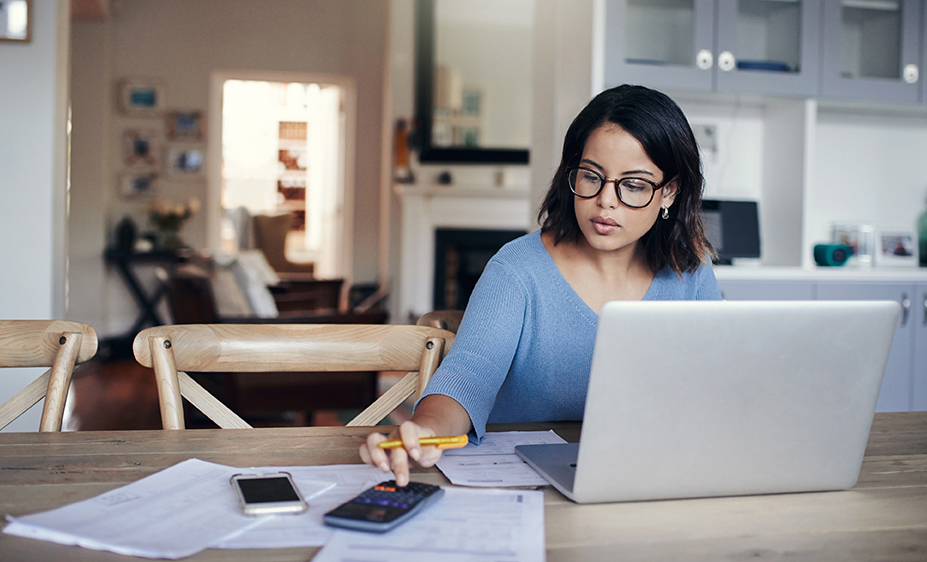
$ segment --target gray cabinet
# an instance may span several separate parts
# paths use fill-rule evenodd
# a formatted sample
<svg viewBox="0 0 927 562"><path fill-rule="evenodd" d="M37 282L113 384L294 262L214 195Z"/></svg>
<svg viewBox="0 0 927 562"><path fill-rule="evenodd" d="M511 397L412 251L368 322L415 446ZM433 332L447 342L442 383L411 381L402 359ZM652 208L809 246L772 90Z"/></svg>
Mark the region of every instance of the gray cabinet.
<svg viewBox="0 0 927 562"><path fill-rule="evenodd" d="M815 283L807 280L786 280L768 281L746 280L727 280L719 279L718 284L724 300L813 300L815 296Z"/></svg>
<svg viewBox="0 0 927 562"><path fill-rule="evenodd" d="M700 91L711 91L713 87L715 2L711 0L663 0L656 2L641 0L608 0L606 4L605 73L606 87L627 83L641 84L660 89L680 89Z"/></svg>
<svg viewBox="0 0 927 562"><path fill-rule="evenodd" d="M820 9L819 0L805 0L790 2L762 0L717 0L717 40L716 91L778 95L815 96L818 88Z"/></svg>
<svg viewBox="0 0 927 562"><path fill-rule="evenodd" d="M623 83L638 83L657 88L776 95L815 96L818 87L820 10L820 0L798 0L791 2L774 2L765 0L606 0L605 79L607 87Z"/></svg>
<svg viewBox="0 0 927 562"><path fill-rule="evenodd" d="M718 284L724 298L728 300L891 300L902 305L902 312L894 337L877 406L877 411L927 411L927 283L920 280L852 280L800 278L730 278L726 272L719 274Z"/></svg>
<svg viewBox="0 0 927 562"><path fill-rule="evenodd" d="M915 349L915 330L917 322L913 301L918 287L916 284L867 282L835 282L818 282L817 289L817 298L821 300L891 300L901 303L903 310L896 330L877 405L877 411L908 411L913 409L913 390L915 375L913 368Z"/></svg>
<svg viewBox="0 0 927 562"><path fill-rule="evenodd" d="M871 0L841 1L833 0L824 2L823 18L822 89L821 93L824 98L886 101L915 103L922 98L924 62L920 37L925 24L922 14L922 0Z"/></svg>
<svg viewBox="0 0 927 562"><path fill-rule="evenodd" d="M918 284L914 293L910 322L914 323L914 355L912 371L912 386L911 409L919 411L927 411L927 284Z"/></svg>

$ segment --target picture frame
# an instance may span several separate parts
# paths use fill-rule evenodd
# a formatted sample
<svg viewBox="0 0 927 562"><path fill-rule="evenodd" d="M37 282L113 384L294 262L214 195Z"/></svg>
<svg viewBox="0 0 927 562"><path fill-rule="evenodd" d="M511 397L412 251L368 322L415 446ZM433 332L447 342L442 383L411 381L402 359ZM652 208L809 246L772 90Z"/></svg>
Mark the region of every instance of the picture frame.
<svg viewBox="0 0 927 562"><path fill-rule="evenodd" d="M165 150L165 174L175 179L203 177L205 169L205 148L203 144L199 143L170 143Z"/></svg>
<svg viewBox="0 0 927 562"><path fill-rule="evenodd" d="M160 140L158 135L155 131L146 129L133 129L126 129L123 134L123 151L124 165L132 167L147 167L152 168L157 167L159 163L160 145Z"/></svg>
<svg viewBox="0 0 927 562"><path fill-rule="evenodd" d="M119 83L118 99L120 112L125 115L139 117L153 117L164 113L166 101L166 89L161 81L156 80L142 79L125 79Z"/></svg>
<svg viewBox="0 0 927 562"><path fill-rule="evenodd" d="M32 0L3 0L0 4L0 42L12 42L27 43L31 42L32 20Z"/></svg>
<svg viewBox="0 0 927 562"><path fill-rule="evenodd" d="M130 199L149 197L155 195L155 182L158 176L157 172L153 171L136 172L130 171L122 174L119 183L119 193L123 198Z"/></svg>
<svg viewBox="0 0 927 562"><path fill-rule="evenodd" d="M874 244L874 230L871 225L858 223L835 223L832 227L832 242L846 245L852 249L852 255L847 262L847 265L853 265L868 266L873 264Z"/></svg>
<svg viewBox="0 0 927 562"><path fill-rule="evenodd" d="M176 141L202 141L204 136L204 120L202 111L172 111L167 113L167 136L169 140Z"/></svg>
<svg viewBox="0 0 927 562"><path fill-rule="evenodd" d="M918 247L917 238L914 231L890 230L878 232L878 251L876 255L876 262L881 267L918 267Z"/></svg>

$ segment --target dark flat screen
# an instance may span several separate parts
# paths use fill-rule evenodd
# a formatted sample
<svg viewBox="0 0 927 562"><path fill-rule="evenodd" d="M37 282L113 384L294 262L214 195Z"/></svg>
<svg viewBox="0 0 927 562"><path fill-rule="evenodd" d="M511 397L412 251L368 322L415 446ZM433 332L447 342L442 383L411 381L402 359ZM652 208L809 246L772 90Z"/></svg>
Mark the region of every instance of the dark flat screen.
<svg viewBox="0 0 927 562"><path fill-rule="evenodd" d="M284 477L273 477L269 478L241 479L237 482L247 503L260 503L293 501L298 501L299 499L289 480Z"/></svg>
<svg viewBox="0 0 927 562"><path fill-rule="evenodd" d="M722 263L729 263L732 258L760 258L760 241L757 203L753 201L703 200L702 213L708 239L717 252Z"/></svg>

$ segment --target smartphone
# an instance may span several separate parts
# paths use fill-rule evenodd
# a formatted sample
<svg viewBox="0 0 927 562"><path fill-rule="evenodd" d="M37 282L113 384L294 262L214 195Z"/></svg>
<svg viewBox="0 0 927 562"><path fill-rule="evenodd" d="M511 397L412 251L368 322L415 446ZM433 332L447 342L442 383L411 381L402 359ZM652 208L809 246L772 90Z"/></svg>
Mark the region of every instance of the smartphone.
<svg viewBox="0 0 927 562"><path fill-rule="evenodd" d="M292 481L290 474L284 472L274 473L237 474L231 477L231 483L238 496L244 513L248 515L258 515L288 513L299 513L304 511L309 507Z"/></svg>
<svg viewBox="0 0 927 562"><path fill-rule="evenodd" d="M441 487L422 483L410 482L406 487L398 487L394 481L385 481L371 488L349 501L324 514L323 521L326 525L370 532L386 532L403 523L435 502L443 495L444 491Z"/></svg>

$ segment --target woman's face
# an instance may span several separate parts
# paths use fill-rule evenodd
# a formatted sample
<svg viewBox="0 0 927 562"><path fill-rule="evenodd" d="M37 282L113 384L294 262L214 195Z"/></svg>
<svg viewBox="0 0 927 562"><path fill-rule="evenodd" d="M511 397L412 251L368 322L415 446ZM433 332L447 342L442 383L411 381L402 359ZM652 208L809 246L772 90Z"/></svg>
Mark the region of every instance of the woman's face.
<svg viewBox="0 0 927 562"><path fill-rule="evenodd" d="M584 199L574 195L574 208L577 221L584 238L592 248L602 251L634 251L640 238L653 227L661 212L663 207L672 205L676 191L676 181L671 182L655 192L650 204L642 208L629 208L618 199L615 182L608 181L596 197ZM659 184L664 181L663 173L649 158L638 140L619 126L611 123L606 123L594 130L586 141L580 166L597 172L608 179L641 178Z"/></svg>

